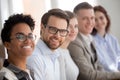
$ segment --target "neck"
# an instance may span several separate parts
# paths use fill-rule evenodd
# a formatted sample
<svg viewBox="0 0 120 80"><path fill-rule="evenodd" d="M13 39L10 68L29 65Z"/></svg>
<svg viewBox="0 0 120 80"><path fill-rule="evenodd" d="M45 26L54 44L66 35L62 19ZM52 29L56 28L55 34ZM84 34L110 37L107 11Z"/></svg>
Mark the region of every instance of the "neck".
<svg viewBox="0 0 120 80"><path fill-rule="evenodd" d="M21 59L17 58L12 58L8 57L8 61L12 64L18 67L19 69L24 70L26 69L26 58L19 58Z"/></svg>
<svg viewBox="0 0 120 80"><path fill-rule="evenodd" d="M104 31L98 31L98 34L103 37L105 37L106 32Z"/></svg>

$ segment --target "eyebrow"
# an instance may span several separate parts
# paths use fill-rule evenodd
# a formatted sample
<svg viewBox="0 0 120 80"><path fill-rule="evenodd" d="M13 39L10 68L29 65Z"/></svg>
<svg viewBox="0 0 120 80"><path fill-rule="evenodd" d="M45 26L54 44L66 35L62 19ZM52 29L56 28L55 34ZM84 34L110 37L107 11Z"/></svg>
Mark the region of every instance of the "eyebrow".
<svg viewBox="0 0 120 80"><path fill-rule="evenodd" d="M58 29L59 30L67 30L67 28L65 29L60 29L53 26L47 25L46 26Z"/></svg>

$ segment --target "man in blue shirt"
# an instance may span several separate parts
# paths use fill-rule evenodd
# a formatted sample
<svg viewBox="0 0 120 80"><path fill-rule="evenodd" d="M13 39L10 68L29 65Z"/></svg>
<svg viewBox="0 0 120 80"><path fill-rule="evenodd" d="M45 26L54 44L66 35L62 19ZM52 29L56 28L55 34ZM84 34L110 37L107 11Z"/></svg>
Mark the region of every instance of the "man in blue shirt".
<svg viewBox="0 0 120 80"><path fill-rule="evenodd" d="M59 9L52 9L50 10L43 15L41 21L41 37L37 43L37 44L34 51L32 56L28 59L28 67L32 70L33 70L35 78L35 80L66 80L65 69L65 65L63 59L59 53L60 52L56 49L59 48L64 41L66 36L67 36L68 32L68 30L69 20L67 15L63 10Z"/></svg>

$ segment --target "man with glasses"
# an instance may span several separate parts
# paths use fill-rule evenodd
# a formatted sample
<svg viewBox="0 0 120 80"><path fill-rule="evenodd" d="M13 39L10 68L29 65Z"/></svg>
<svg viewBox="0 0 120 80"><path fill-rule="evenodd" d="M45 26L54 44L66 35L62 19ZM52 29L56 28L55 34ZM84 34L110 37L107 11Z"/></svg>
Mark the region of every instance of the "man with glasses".
<svg viewBox="0 0 120 80"><path fill-rule="evenodd" d="M28 63L27 63L29 68L34 72L35 80L66 80L65 70L65 66L63 57L61 56L59 51L58 50L58 49L64 41L68 33L68 31L69 19L67 15L63 10L59 9L52 9L50 10L43 15L41 21L41 37L38 42L37 41L36 47L34 51L32 56L27 59Z"/></svg>

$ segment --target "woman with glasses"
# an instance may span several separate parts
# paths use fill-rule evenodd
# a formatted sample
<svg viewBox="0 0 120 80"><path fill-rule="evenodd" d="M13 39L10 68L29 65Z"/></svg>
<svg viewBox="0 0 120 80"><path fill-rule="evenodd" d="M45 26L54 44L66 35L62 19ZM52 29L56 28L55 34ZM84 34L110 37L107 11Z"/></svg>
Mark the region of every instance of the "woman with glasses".
<svg viewBox="0 0 120 80"><path fill-rule="evenodd" d="M66 76L67 80L77 80L77 79L79 72L78 68L74 62L71 57L68 49L67 48L70 43L70 42L74 41L78 33L78 24L77 19L75 15L76 14L71 13L73 12L67 11L65 12L68 14L70 21L69 19L70 23L69 21L69 27L68 28L69 32L63 44L62 44L60 49L59 49L61 53L64 58L66 64L65 68L66 66Z"/></svg>
<svg viewBox="0 0 120 80"><path fill-rule="evenodd" d="M3 67L0 72L4 74L2 75L4 76L0 77L0 80L33 80L33 76L27 68L26 65L26 61L27 57L31 55L33 51L34 47L34 42L36 37L35 36L32 32L34 29L34 20L32 19L30 15L16 14L12 15L8 18L9 19L5 21L4 26L1 32L1 35L2 41L7 50L8 55L8 59L4 61Z"/></svg>

